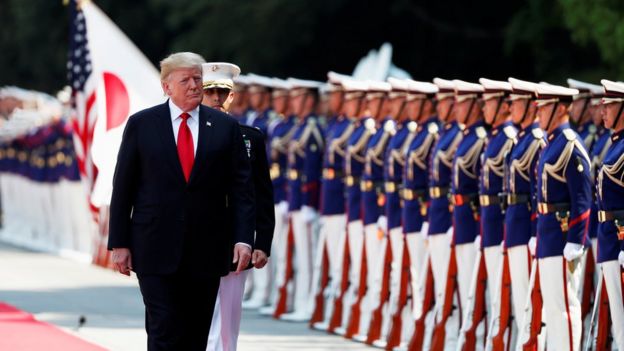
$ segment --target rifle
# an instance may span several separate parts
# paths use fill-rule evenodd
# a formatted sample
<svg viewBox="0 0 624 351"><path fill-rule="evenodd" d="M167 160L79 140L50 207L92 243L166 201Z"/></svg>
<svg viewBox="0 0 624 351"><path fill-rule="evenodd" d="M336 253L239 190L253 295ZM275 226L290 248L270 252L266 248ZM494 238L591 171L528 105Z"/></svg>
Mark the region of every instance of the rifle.
<svg viewBox="0 0 624 351"><path fill-rule="evenodd" d="M343 306L343 302L344 296L349 286L349 280L350 258L348 238L349 234L347 229L344 248L343 257L341 277L341 282L340 291L339 295L334 301L335 306L331 317L329 325L328 332L334 332L335 329L339 327L342 321Z"/></svg>
<svg viewBox="0 0 624 351"><path fill-rule="evenodd" d="M351 312L349 322L345 334L345 338L351 338L358 333L359 329L359 325L361 316L361 303L363 299L367 288L366 283L367 273L366 246L364 243L362 246L361 267L360 271L359 284L357 294L356 301L351 307Z"/></svg>
<svg viewBox="0 0 624 351"><path fill-rule="evenodd" d="M433 274L430 260L427 253L427 257L425 261L426 267L426 274L422 277L425 281L422 303L421 315L415 322L414 331L408 345L408 351L419 351L423 349L423 344L424 342L427 313L434 307L434 287ZM413 300L413 304L417 302Z"/></svg>
<svg viewBox="0 0 624 351"><path fill-rule="evenodd" d="M382 312L385 304L389 298L390 292L390 275L392 263L392 251L390 243L389 234L386 238L386 248L384 254L384 263L382 279L382 286L380 294L379 305L372 313L371 321L367 337L366 344L372 345L374 341L378 340L381 334L381 329L383 317L383 313Z"/></svg>
<svg viewBox="0 0 624 351"><path fill-rule="evenodd" d="M324 309L325 305L324 292L329 282L329 260L328 255L327 248L324 242L321 248L322 252L321 273L320 286L318 291L314 298L314 303L315 303L313 311L311 318L309 322L309 326L313 327L314 323L323 321L324 317Z"/></svg>
<svg viewBox="0 0 624 351"><path fill-rule="evenodd" d="M487 286L487 273L485 265L485 259L481 248L477 253L470 290L473 295L468 297L468 301L466 317L460 331L458 342L458 350L467 351L474 351L476 346L476 330L479 324L486 316L486 310L485 293Z"/></svg>
<svg viewBox="0 0 624 351"><path fill-rule="evenodd" d="M511 303L510 299L511 295L511 282L509 260L506 247L503 250L503 259L501 263L499 278L500 282L498 298L499 318L498 329L495 334L490 338L493 351L505 351L505 340L504 342L505 330L510 327L511 319ZM490 330L494 333L495 316L494 314L491 324Z"/></svg>
<svg viewBox="0 0 624 351"><path fill-rule="evenodd" d="M405 236L403 236L403 247L400 282L400 290L398 299L397 310L391 318L391 327L387 339L386 350L392 350L394 347L399 345L401 341L402 323L402 312L407 303L407 295L410 278L410 260L409 253Z"/></svg>
<svg viewBox="0 0 624 351"><path fill-rule="evenodd" d="M539 266L536 258L533 258L531 268L531 272L529 284L530 294L527 299L527 305L525 308L525 325L523 328L523 332L527 327L529 331L528 339L522 346L523 351L532 351L537 349L538 345L538 335L540 334L542 326L542 312L543 302L541 294L541 289L539 275Z"/></svg>
<svg viewBox="0 0 624 351"><path fill-rule="evenodd" d="M582 282L582 295L580 296L581 308L581 320L584 321L587 317L591 311L591 301L592 297L596 300L596 293L594 285L595 263L592 246L591 245L587 251L585 259L585 266L583 271ZM584 339L584 334L588 331L584 330L581 339Z"/></svg>
<svg viewBox="0 0 624 351"><path fill-rule="evenodd" d="M293 262L294 240L294 235L293 230L292 219L289 219L289 227L287 235L286 256L286 265L284 282L282 286L278 290L278 301L275 310L273 314L273 318L277 319L283 314L287 312L288 296L288 282L292 279L293 275Z"/></svg>
<svg viewBox="0 0 624 351"><path fill-rule="evenodd" d="M445 292L440 321L435 325L432 336L431 351L444 351L444 347L446 335L446 323L452 313L453 307L453 296L457 288L457 264L455 252L455 246L453 243L450 250L449 263L445 288Z"/></svg>

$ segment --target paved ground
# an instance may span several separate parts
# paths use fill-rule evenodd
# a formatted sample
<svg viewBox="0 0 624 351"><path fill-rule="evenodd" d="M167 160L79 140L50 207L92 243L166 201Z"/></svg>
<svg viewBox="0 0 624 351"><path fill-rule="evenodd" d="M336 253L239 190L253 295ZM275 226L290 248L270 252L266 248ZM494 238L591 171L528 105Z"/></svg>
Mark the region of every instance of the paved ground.
<svg viewBox="0 0 624 351"><path fill-rule="evenodd" d="M116 351L133 351L145 349L145 340L143 307L136 280L101 268L46 254L27 251L4 244L0 242L0 300L34 314L36 318L57 325L68 331L95 343ZM361 344L345 340L343 338L311 330L304 323L289 323L276 321L253 312L244 312L238 351L323 350L374 350ZM78 321L81 315L86 317L86 323L78 329Z"/></svg>

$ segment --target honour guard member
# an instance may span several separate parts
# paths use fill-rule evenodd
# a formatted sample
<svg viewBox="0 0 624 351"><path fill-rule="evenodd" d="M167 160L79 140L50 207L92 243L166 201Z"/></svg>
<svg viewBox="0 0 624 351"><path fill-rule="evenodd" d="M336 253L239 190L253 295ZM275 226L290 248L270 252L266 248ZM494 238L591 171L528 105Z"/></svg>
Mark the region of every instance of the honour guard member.
<svg viewBox="0 0 624 351"><path fill-rule="evenodd" d="M270 262L273 279L269 297L270 305L260 308L260 313L266 315L273 315L277 317L286 311L286 302L289 296L287 288L288 280L286 276L287 264L293 264L287 261L287 245L289 225L287 195L287 168L288 146L295 132L296 117L291 114L289 104L289 94L290 86L287 81L273 77L272 106L276 118L269 122L268 133L268 151L270 166L270 175L273 186L275 218L276 223L274 233L272 247L273 256ZM248 303L254 307L261 306L263 299L256 299L252 298ZM281 310L276 310L281 297L282 302ZM267 282L271 279L267 276Z"/></svg>
<svg viewBox="0 0 624 351"><path fill-rule="evenodd" d="M327 86L328 97L326 122L324 134L327 134L328 131L336 121L342 114L342 106L344 102L344 90L341 82L345 79L351 79L353 77L330 71L327 74L328 79Z"/></svg>
<svg viewBox="0 0 624 351"><path fill-rule="evenodd" d="M375 118L380 111L382 103L387 92L378 90L377 85L369 86L368 82L351 80L343 80L343 86L347 89L353 89L353 99L346 99L345 113L350 117L356 117L355 128L347 143L347 151L344 164L345 171L347 226L347 233L349 253L349 286L343 297L343 307L342 320L339 327L334 330L337 334L350 338L358 331L361 312L361 305L366 286L366 277L367 271L363 254L364 240L364 231L362 215L360 183L364 169L366 146L371 138L376 132L376 123ZM366 90L365 101L359 94Z"/></svg>
<svg viewBox="0 0 624 351"><path fill-rule="evenodd" d="M509 78L512 87L510 112L512 122L519 127L518 140L506 161L505 170L506 177L505 181L506 199L504 244L508 266L503 269L508 270L509 282L505 280L501 284L511 283L511 294L500 291L501 300L511 297L511 305L514 317L513 322L517 331L523 331L524 312L529 290L529 273L531 262L531 256L528 245L529 241L535 234L537 212L535 199L536 179L534 171L541 151L546 144L545 133L540 128L536 118L535 93L535 83ZM508 320L511 311L507 310L507 315L500 318L505 320L504 324L513 323ZM506 312L501 307L501 315ZM501 332L493 338L502 336Z"/></svg>
<svg viewBox="0 0 624 351"><path fill-rule="evenodd" d="M454 112L458 122L465 125L464 136L457 149L452 167L451 190L453 205L453 238L451 244L451 252L449 259L445 292L446 299L433 335L432 348L436 350L444 348L445 340L444 326L450 312L458 313L464 321L460 334L471 335L476 327L468 307L472 272L475 262L479 261L477 255L480 251L479 231L479 201L478 197L479 177L481 169L481 155L485 146L487 133L484 127L481 109L483 86L454 79L455 91L455 100ZM452 303L451 296L458 290L457 311L452 311L452 307L446 303ZM454 345L453 340L449 338L449 344Z"/></svg>
<svg viewBox="0 0 624 351"><path fill-rule="evenodd" d="M578 296L578 264L584 253L584 246L588 241L587 231L591 201L591 186L590 161L581 138L570 127L568 109L574 95L579 94L578 90L550 85L540 84L536 86L538 113L541 128L547 132L549 142L540 155L537 171L537 193L538 209L537 232L537 256L539 268L539 278L544 309L544 319L547 329L545 345L549 348L579 350L582 330L580 303Z"/></svg>
<svg viewBox="0 0 624 351"><path fill-rule="evenodd" d="M599 210L598 215L599 224L598 235L598 261L600 265L602 274L600 287L600 297L595 300L602 305L608 294L609 311L605 311L601 305L598 321L598 327L603 329L602 337L598 337L596 347L606 347L607 340L603 337L609 333L609 312L612 325L611 329L617 349L624 349L624 293L623 289L624 243L624 120L622 116L624 109L624 83L601 80L606 96L602 99L604 126L614 131L611 138L612 144L609 148L598 173L597 182L597 193Z"/></svg>
<svg viewBox="0 0 624 351"><path fill-rule="evenodd" d="M392 91L389 95L392 108L390 115L395 123L395 132L388 142L383 159L383 174L385 198L383 213L386 219L386 228L382 228L386 234L386 252L382 253L385 257L380 261L382 274L380 297L380 301L377 311L373 315L368 335L368 342L380 347L386 347L387 339L391 324L391 317L399 311L399 298L403 266L404 238L401 217L401 208L400 189L402 185L403 170L405 163L405 152L411 140L407 140L410 131L407 126L409 121L405 106L408 88L408 81L390 77L388 81L391 85ZM412 132L416 127L412 124Z"/></svg>
<svg viewBox="0 0 624 351"><path fill-rule="evenodd" d="M482 78L479 81L484 88L483 101L484 101L483 112L485 123L491 127L483 155L481 175L479 185L479 193L481 229L481 244L487 277L487 289L491 297L489 307L491 328L489 328L488 343L492 340L492 336L499 336L498 340L504 340L505 330L510 326L508 317L504 325L498 325L498 317L503 307L511 307L508 300L509 294L506 294L506 300L501 299L499 287L505 288L501 283L504 271L508 271L507 261L503 259L501 246L504 236L504 196L505 160L515 143L517 131L510 120L510 110L509 95L512 89L511 84L506 81L498 81ZM491 321L496 321L497 325L493 325Z"/></svg>
<svg viewBox="0 0 624 351"><path fill-rule="evenodd" d="M333 77L330 71L328 76L331 88L329 100L330 112L334 117L325 134L325 148L321 184L320 222L321 226L315 260L315 269L317 273L313 282L315 301L315 306L311 321L315 329L325 330L329 329L329 319L333 313L333 302L340 290L347 220L345 211L344 192L344 160L348 140L355 128L351 120L344 115L342 111L344 89L337 77ZM325 284L322 283L321 274L327 277ZM321 273L321 265L327 267L326 272Z"/></svg>
<svg viewBox="0 0 624 351"><path fill-rule="evenodd" d="M439 326L437 335L442 350L446 336L445 330L448 324L449 331L448 336L455 338L459 325L459 313L451 315L453 303L454 293L446 296L446 284L453 231L450 195L452 164L457 148L463 137L464 125L457 122L452 109L455 103L454 82L436 77L433 81L438 88L436 95L436 112L440 120L444 125L440 132L439 138L433 147L428 165L429 170L428 185L429 205L427 211L427 218L429 225L427 236L428 246L428 252L431 262L431 270L433 274L435 303L434 311L437 315L435 322ZM422 327L423 321L419 319L420 326L416 324L411 344L417 349L427 349L422 345L427 345L428 340L424 340L425 332ZM431 330L433 326L425 325L427 330ZM445 306L449 309L442 313Z"/></svg>
<svg viewBox="0 0 624 351"><path fill-rule="evenodd" d="M244 124L246 122L246 118L247 114L251 112L250 110L248 94L247 89L249 81L246 75L240 75L234 79L234 86L233 91L236 96L230 107L230 115L239 121L240 124Z"/></svg>
<svg viewBox="0 0 624 351"><path fill-rule="evenodd" d="M593 145L597 138L598 125L595 124L591 115L593 94L598 94L599 95L603 93L602 86L588 83L572 79L568 79L567 82L570 88L576 89L580 92L573 97L573 101L570 108L570 117L571 123L583 141L587 151L591 151Z"/></svg>
<svg viewBox="0 0 624 351"><path fill-rule="evenodd" d="M271 91L273 82L271 78L252 74L247 75L249 83L247 90L249 103L252 110L248 113L245 124L251 126L259 128L266 136L271 113Z"/></svg>
<svg viewBox="0 0 624 351"><path fill-rule="evenodd" d="M241 125L241 131L248 155L251 159L255 196L256 217L254 250L252 256L252 265L258 268L263 268L266 264L270 254L275 218L271 204L273 196L264 144L264 137L259 129ZM241 306L247 270L240 274L231 273L221 279L219 291L211 326L207 350L236 350L237 340L240 328ZM222 111L226 113L235 97L233 90L233 79L241 72L239 67L229 63L204 63L202 67L203 75L203 104Z"/></svg>
<svg viewBox="0 0 624 351"><path fill-rule="evenodd" d="M361 195L362 216L364 227L364 248L367 264L366 294L361 307L361 317L357 334L353 338L358 341L364 342L368 341L368 334L373 314L380 307L383 279L383 261L385 256L387 241L386 235L387 229L387 219L384 213L386 199L383 184L383 177L384 155L391 137L396 133L396 124L389 112L394 108L396 111L397 100L393 105L390 98L392 87L390 83L378 81L370 81L369 86L379 91L385 91L387 95L383 100L379 111L376 117L376 127L377 131L368 142L365 152L365 161L361 184L362 197Z"/></svg>
<svg viewBox="0 0 624 351"><path fill-rule="evenodd" d="M281 315L280 319L292 321L308 321L311 315L310 296L311 290L312 256L314 244L314 235L313 231L316 212L319 206L319 190L324 142L317 118L314 113L318 99L319 82L289 78L287 82L291 85L290 100L292 111L299 119L294 135L289 144L288 165L288 201L294 239L295 255L295 291L293 300L293 309L291 313Z"/></svg>
<svg viewBox="0 0 624 351"><path fill-rule="evenodd" d="M406 148L402 150L405 164L403 174L401 196L403 204L401 214L402 225L405 236L405 248L403 252L398 308L393 312L391 329L387 339L387 348L398 346L406 348L414 332L414 320L424 327L425 316L433 308L433 283L426 242L428 226L427 217L428 195L427 191L428 171L427 165L434 145L438 138L439 126L439 121L435 113L435 95L438 91L438 87L431 83L408 80L408 94L406 100L406 112L410 120L407 124L409 134L405 142ZM410 289L412 297L412 306L408 305L407 296ZM424 297L426 289L430 290L429 297ZM423 285L427 284L425 279L429 279L428 287ZM407 284L410 279L412 284Z"/></svg>

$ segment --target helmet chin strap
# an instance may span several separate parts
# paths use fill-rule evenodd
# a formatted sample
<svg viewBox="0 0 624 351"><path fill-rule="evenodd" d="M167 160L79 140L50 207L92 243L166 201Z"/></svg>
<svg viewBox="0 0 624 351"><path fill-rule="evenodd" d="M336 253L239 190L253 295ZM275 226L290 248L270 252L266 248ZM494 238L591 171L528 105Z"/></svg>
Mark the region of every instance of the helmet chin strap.
<svg viewBox="0 0 624 351"><path fill-rule="evenodd" d="M471 103L469 109L467 110L466 121L465 119L465 124L468 124L468 121L470 117L472 110L473 107L476 101L476 99L471 99Z"/></svg>
<svg viewBox="0 0 624 351"><path fill-rule="evenodd" d="M528 111L530 106L531 100L526 100L526 104L525 105L523 114L522 118L520 122L520 126L522 126L524 123L528 115Z"/></svg>
<svg viewBox="0 0 624 351"><path fill-rule="evenodd" d="M624 102L620 102L620 106L618 112L618 113L614 122L613 127L612 129L614 130L616 129L621 116L624 109Z"/></svg>
<svg viewBox="0 0 624 351"><path fill-rule="evenodd" d="M583 107L579 116L578 122L579 126L582 122L583 117L588 107L590 100L589 98L585 98L584 101Z"/></svg>
<svg viewBox="0 0 624 351"><path fill-rule="evenodd" d="M558 100L554 105L547 125L546 132L547 134L550 129L554 116L556 112L556 110L559 104Z"/></svg>

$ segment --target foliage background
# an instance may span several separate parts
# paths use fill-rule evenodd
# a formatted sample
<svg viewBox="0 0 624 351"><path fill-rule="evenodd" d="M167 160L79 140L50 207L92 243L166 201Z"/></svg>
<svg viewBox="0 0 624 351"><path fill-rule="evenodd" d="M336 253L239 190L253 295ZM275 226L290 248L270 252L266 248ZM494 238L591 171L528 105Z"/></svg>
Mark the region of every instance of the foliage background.
<svg viewBox="0 0 624 351"><path fill-rule="evenodd" d="M393 62L417 79L429 80L436 76L474 81L480 77L503 79L512 76L527 80L563 83L570 77L597 83L601 77L616 80L624 79L624 2L617 0L489 0L475 1L443 0L438 1L392 0L138 0L131 1L97 0L95 1L134 42L155 65L168 53L181 50L198 52L208 60L236 62L246 72L282 77L292 76L323 81L328 70L351 74L356 62L369 51L387 41L394 45ZM68 31L68 12L61 0L0 0L0 86L11 84L52 93L66 84L65 72Z"/></svg>

